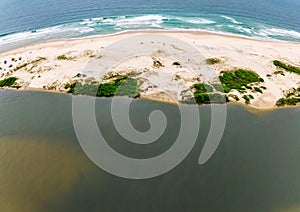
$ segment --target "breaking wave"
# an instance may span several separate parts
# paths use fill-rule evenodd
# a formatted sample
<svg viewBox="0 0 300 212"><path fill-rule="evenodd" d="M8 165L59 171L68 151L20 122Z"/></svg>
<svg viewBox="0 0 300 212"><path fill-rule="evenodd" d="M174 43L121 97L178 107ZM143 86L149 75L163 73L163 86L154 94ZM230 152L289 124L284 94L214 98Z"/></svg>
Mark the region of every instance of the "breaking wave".
<svg viewBox="0 0 300 212"><path fill-rule="evenodd" d="M185 30L214 31L215 32L226 33L258 38L283 40L290 41L300 42L300 32L292 30L279 28L277 27L255 22L253 20L240 17L233 17L222 15L205 15L183 16L170 15L152 14L147 15L127 16L120 16L98 17L80 20L75 22L63 24L42 29L36 29L29 31L0 35L0 43L1 47L0 51L4 51L29 44L54 39L71 38L118 33L125 31L144 30L152 29Z"/></svg>

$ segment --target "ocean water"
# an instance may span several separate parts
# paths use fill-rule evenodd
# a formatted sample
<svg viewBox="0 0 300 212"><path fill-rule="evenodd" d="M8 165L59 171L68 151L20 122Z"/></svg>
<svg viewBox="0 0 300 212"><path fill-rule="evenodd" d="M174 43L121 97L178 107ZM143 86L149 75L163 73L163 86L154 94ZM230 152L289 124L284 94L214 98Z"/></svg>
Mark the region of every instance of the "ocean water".
<svg viewBox="0 0 300 212"><path fill-rule="evenodd" d="M0 5L0 52L26 45L53 39L85 37L85 36L102 35L136 30L159 29L206 31L234 34L262 39L273 39L300 42L300 0L294 0L187 0L183 1L173 0L129 0L116 1L106 0L87 0L83 2L75 0L34 0L30 1L12 0L1 0Z"/></svg>

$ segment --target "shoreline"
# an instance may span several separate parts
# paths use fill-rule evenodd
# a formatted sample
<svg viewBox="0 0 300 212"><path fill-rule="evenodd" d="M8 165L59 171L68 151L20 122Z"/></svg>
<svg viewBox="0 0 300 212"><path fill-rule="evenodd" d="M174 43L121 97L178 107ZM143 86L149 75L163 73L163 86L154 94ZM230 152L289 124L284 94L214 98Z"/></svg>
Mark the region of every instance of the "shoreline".
<svg viewBox="0 0 300 212"><path fill-rule="evenodd" d="M38 42L21 47L2 52L0 52L0 56L3 55L14 52L18 50L39 45L43 46L43 44L47 45L48 44L53 44L61 42L78 41L96 39L108 38L112 37L132 34L149 33L154 33L152 34L161 33L176 34L180 33L189 34L215 36L222 36L230 38L236 38L255 41L258 41L274 43L281 43L300 44L300 42L284 40L275 39L259 37L252 37L244 35L240 35L232 33L225 32L219 31L214 31L195 29L143 29L139 30L127 30L119 32L104 34L93 35L81 37L72 38L68 38L52 39L44 41Z"/></svg>
<svg viewBox="0 0 300 212"><path fill-rule="evenodd" d="M142 29L140 30L127 30L119 32L112 33L87 36L83 37L73 38L58 39L48 40L50 41L71 40L77 40L95 38L100 38L109 37L117 35L129 34L144 33L184 33L208 35L216 35L235 38L240 38L250 40L260 41L267 42L289 43L300 44L300 42L284 40L275 39L259 37L254 37L226 32L218 31L214 31L195 29ZM46 44L49 41L45 41Z"/></svg>
<svg viewBox="0 0 300 212"><path fill-rule="evenodd" d="M159 94L161 90L166 91L166 95L170 95L170 98L180 100L180 92L190 88L194 83L213 83L214 79L205 70L213 71L215 76L220 76L223 72L241 68L255 72L264 79L264 83L253 83L253 86L267 87L262 94L247 90L246 94L254 96L254 100L246 106L261 110L276 109L275 102L282 97L291 89L300 87L300 75L281 70L274 66L271 61L279 59L290 64L298 66L299 60L298 54L300 47L300 43L281 41L262 40L243 36L206 32L179 30L143 30L125 32L109 35L69 39L53 40L27 46L0 54L0 81L10 76L18 78L17 82L21 90L33 90L60 93L66 93L65 84L78 79L85 83L89 78L100 83L109 72L90 71L86 72L86 66L91 64L91 59L96 61L94 65L100 61L103 63L112 61L101 57L110 57L114 55L99 55L99 50L104 49L117 41L134 36L162 35L176 38L197 50L200 54L198 64L191 64L184 62L179 66L171 65L175 60L171 54L167 56L154 51L155 48L163 52L172 47L175 55L184 53L183 59L190 61L188 53L178 47L176 43L168 46L164 43L154 42L156 46L149 50L149 56L142 56L138 54L119 62L110 71L112 75L134 75L139 81L143 89L142 98L171 103ZM233 90L230 94L239 97L238 103L246 105L242 98L244 94ZM215 64L206 64L204 59L215 58L221 62ZM189 70L189 65L196 65L199 70ZM160 67L153 67L155 60L163 65ZM57 56L63 56L67 59L59 60ZM8 61L5 67L3 63L4 59ZM204 66L208 69L201 70ZM143 45L142 41L139 45ZM76 77L79 73L80 77Z"/></svg>
<svg viewBox="0 0 300 212"><path fill-rule="evenodd" d="M75 37L63 38L55 38L42 41L35 40L35 41L25 46L32 45L34 45L51 42L53 41L54 42L62 40L77 40L94 38L98 38L112 36L125 34L132 33L142 33L155 32L178 33L204 33L220 35L225 36L229 36L242 38L263 41L277 42L300 43L300 40L279 39L268 37L268 38L260 36L258 36L252 35L254 36L240 34L231 32L221 31L210 29L205 29L189 28L191 29L185 28L159 28L157 29L153 28L145 29L147 28L143 29L123 29L122 31L112 32L107 32L103 34L97 33L99 34L88 35ZM5 51L0 51L0 54L7 52L8 52L21 48L26 47L24 46L21 46L17 47L11 47L13 48ZM14 32L16 33L11 33L2 35L2 37L9 36L11 36L15 34L21 33L23 32ZM5 43L2 45L9 45L14 42L11 42L9 43ZM16 42L22 42L22 40L17 40ZM42 29L38 29L36 30L40 30Z"/></svg>
<svg viewBox="0 0 300 212"><path fill-rule="evenodd" d="M242 107L247 111L253 114L258 114L267 113L279 110L293 108L300 108L300 105L290 106L288 105L280 107L276 106L272 107L266 107L264 108L260 107L256 107L252 105L249 105L238 102L227 102L226 105L236 105ZM64 91L44 90L46 89L36 88L19 88L21 89L12 88L6 87L8 88L0 88L0 92L3 91L27 92L33 92L46 93L62 95L74 96L74 94L68 93ZM176 101L174 101L159 99L151 97L144 96L142 97L134 98L126 96L116 96L119 97L133 99L148 101L150 101L164 104L175 105L180 105L178 104L185 105L189 105L188 103L184 103ZM114 98L112 97L100 97L84 95L85 96L89 97L102 98ZM212 104L196 104L200 107L203 106L208 106Z"/></svg>

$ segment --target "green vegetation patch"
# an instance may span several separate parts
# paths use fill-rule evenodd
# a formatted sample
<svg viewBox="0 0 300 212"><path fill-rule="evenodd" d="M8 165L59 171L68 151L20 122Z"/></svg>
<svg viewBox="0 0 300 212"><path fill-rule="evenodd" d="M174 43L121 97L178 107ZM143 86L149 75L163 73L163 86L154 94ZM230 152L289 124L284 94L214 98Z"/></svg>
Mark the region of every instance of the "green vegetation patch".
<svg viewBox="0 0 300 212"><path fill-rule="evenodd" d="M196 92L205 93L209 92L213 92L213 87L211 85L203 83L199 84L194 84L194 86L193 86L196 90Z"/></svg>
<svg viewBox="0 0 300 212"><path fill-rule="evenodd" d="M16 82L17 78L15 77L11 77L7 78L3 80L0 81L0 87L9 86L11 86Z"/></svg>
<svg viewBox="0 0 300 212"><path fill-rule="evenodd" d="M263 93L263 91L258 87L254 87L254 89L256 92Z"/></svg>
<svg viewBox="0 0 300 212"><path fill-rule="evenodd" d="M214 84L211 86L213 86L215 90L220 92L225 93L223 92L228 93L231 89L228 87L224 86L221 84Z"/></svg>
<svg viewBox="0 0 300 212"><path fill-rule="evenodd" d="M292 98L283 98L279 99L276 103L277 106L286 106L284 105L294 106L298 104L296 103L300 103L300 98L294 97L290 97Z"/></svg>
<svg viewBox="0 0 300 212"><path fill-rule="evenodd" d="M264 86L260 86L260 88L265 90L268 89Z"/></svg>
<svg viewBox="0 0 300 212"><path fill-rule="evenodd" d="M69 89L69 91L67 92L77 95L81 94L83 95L87 95L101 97L110 97L115 95L120 96L138 97L140 92L140 90L136 79L125 77L123 77L108 83L96 84L82 84L78 82L70 83L72 84L67 84L65 85L65 89Z"/></svg>
<svg viewBox="0 0 300 212"><path fill-rule="evenodd" d="M283 106L287 105L291 106L298 105L296 104L300 103L300 87L296 88L292 88L294 89L292 90L285 95L285 98L280 98L276 103L277 106Z"/></svg>
<svg viewBox="0 0 300 212"><path fill-rule="evenodd" d="M250 97L247 95L243 95L242 97L245 101L246 104L250 104Z"/></svg>
<svg viewBox="0 0 300 212"><path fill-rule="evenodd" d="M299 74L300 74L300 68L298 67L293 66L289 65L286 64L278 60L274 60L273 63L276 67L280 67L288 71L293 72Z"/></svg>
<svg viewBox="0 0 300 212"><path fill-rule="evenodd" d="M195 89L194 96L195 101L199 104L206 104L215 103L219 104L226 103L228 100L227 96L223 94L219 93L211 93L214 92L214 88L210 85L208 84L202 83L200 84L194 84L193 88Z"/></svg>
<svg viewBox="0 0 300 212"><path fill-rule="evenodd" d="M207 104L214 103L219 104L226 103L228 100L226 96L226 95L218 93L194 93L194 95L195 101L199 104Z"/></svg>
<svg viewBox="0 0 300 212"><path fill-rule="evenodd" d="M221 62L221 60L217 58L209 58L205 60L207 64L212 65L217 64Z"/></svg>
<svg viewBox="0 0 300 212"><path fill-rule="evenodd" d="M229 71L222 74L224 75L219 76L220 81L221 81L225 94L226 93L230 92L232 89L236 89L240 91L245 90L245 88L248 84L256 82L264 82L264 81L259 75L254 72L249 70L238 69L234 71Z"/></svg>

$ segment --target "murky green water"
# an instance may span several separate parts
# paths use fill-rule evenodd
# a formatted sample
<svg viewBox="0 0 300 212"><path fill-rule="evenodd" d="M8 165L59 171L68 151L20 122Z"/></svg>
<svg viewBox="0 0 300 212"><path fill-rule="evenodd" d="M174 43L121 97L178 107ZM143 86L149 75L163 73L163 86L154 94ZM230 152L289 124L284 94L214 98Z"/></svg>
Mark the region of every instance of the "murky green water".
<svg viewBox="0 0 300 212"><path fill-rule="evenodd" d="M76 138L72 123L72 97L68 95L32 92L0 91L0 211L117 211L131 210L138 211L263 211L300 211L300 108L282 109L257 115L250 113L240 106L228 105L227 123L223 138L213 157L205 165L198 165L198 159L208 132L210 121L210 108L206 106L200 108L201 120L201 128L197 142L189 156L177 167L164 175L146 180L128 180L111 175L101 170L89 160L82 150ZM110 141L110 145L119 152L132 157L141 158L153 157L167 150L178 135L180 117L176 106L147 101L137 100L133 103L131 110L132 124L142 132L149 128L148 115L153 109L162 109L168 118L168 128L160 139L146 148L126 142L114 129L109 114L109 99L99 99L96 105L98 125L106 139Z"/></svg>

